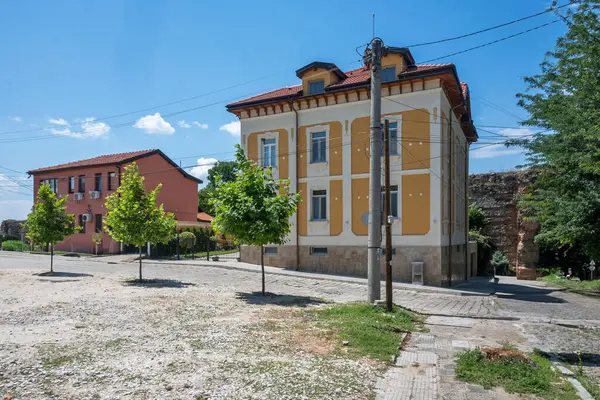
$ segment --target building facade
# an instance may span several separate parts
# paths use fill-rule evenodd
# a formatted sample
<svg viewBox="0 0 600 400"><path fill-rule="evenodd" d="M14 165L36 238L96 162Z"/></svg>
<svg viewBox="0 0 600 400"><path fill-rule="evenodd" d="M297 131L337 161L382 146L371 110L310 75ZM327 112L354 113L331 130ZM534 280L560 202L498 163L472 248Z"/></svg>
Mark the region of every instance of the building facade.
<svg viewBox="0 0 600 400"><path fill-rule="evenodd" d="M27 171L34 179L34 202L41 184L48 183L58 196L67 196L66 208L68 213L75 215L76 225L81 227L81 231L67 238L55 246L55 250L88 253L96 252L96 247L92 240L94 233L102 232L102 243L98 247L98 252L113 254L121 252L122 248L121 244L113 240L102 228L103 220L107 210L104 206L107 196L115 192L119 186L121 176L126 166L134 162L138 165L140 175L145 177L144 184L147 190L152 190L159 184L163 184L156 203L163 204L165 211L173 212L179 224L188 226L197 224L197 201L198 184L202 182L186 172L159 150L148 150L133 152L107 155L85 160Z"/></svg>
<svg viewBox="0 0 600 400"><path fill-rule="evenodd" d="M239 117L241 124L241 144L249 158L264 166L271 166L276 178L291 180L291 190L304 198L291 222L292 231L285 246L265 246L265 261L268 265L305 270L360 276L367 276L367 250L369 186L370 65L344 73L333 63L314 62L295 71L302 84L277 90L229 104L226 109ZM471 117L468 85L460 81L454 64L433 64L417 65L408 49L387 47L382 60L382 123L387 118L390 123L390 137L392 212L393 280L412 282L413 262L423 262L425 285L447 286L466 279L471 275L467 262L467 186L469 144L478 139ZM241 261L259 263L260 249L252 247L243 247ZM386 241L382 230L382 245Z"/></svg>

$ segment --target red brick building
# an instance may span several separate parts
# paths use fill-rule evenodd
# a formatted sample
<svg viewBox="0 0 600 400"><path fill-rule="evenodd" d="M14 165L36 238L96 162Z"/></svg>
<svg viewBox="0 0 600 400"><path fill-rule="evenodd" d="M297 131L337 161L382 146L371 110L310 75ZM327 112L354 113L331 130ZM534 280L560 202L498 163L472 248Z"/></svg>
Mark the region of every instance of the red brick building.
<svg viewBox="0 0 600 400"><path fill-rule="evenodd" d="M198 184L202 182L182 169L158 149L140 151L107 155L28 171L34 178L34 201L41 183L48 183L59 197L68 196L66 204L67 212L75 215L76 225L81 226L82 230L56 245L55 250L92 253L96 250L91 236L96 232L102 231L102 223L107 210L104 206L107 196L115 192L119 185L121 176L126 166L134 162L138 165L140 174L145 177L145 188L152 191L159 183L163 185L156 202L164 205L165 211L174 213L179 223L187 226L197 224L197 202ZM120 253L121 245L104 232L103 239L98 251L104 253Z"/></svg>

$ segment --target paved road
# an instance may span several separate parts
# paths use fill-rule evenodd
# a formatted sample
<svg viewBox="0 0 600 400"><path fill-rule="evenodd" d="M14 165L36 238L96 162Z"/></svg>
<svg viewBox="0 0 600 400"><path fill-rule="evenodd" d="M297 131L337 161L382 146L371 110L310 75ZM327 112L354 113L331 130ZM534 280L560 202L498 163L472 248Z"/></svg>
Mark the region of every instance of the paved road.
<svg viewBox="0 0 600 400"><path fill-rule="evenodd" d="M452 291L443 289L436 293L410 290L410 285L398 285L394 290L394 300L397 304L419 312L430 314L521 319L536 322L554 320L562 320L600 326L600 302L596 299L559 291L554 291L525 282L519 282L514 279L505 278L500 281L497 295L493 297L451 295ZM367 295L366 279L342 278L312 279L310 274L289 272L284 275L267 273L267 290L280 293L326 298L335 301L365 300ZM202 266L186 264L165 264L149 263L144 266L144 277L180 280L203 284L232 286L247 290L260 290L260 280L259 269L251 270L227 269L206 265ZM127 277L137 277L137 263L127 264L107 264L104 259L69 258L62 256L55 256L55 271L84 272L96 274L117 274ZM0 269L20 269L45 270L49 268L49 256L20 253L0 252ZM470 292L477 294L483 292L481 280L465 285L460 285L458 295ZM277 272L274 267L266 270Z"/></svg>

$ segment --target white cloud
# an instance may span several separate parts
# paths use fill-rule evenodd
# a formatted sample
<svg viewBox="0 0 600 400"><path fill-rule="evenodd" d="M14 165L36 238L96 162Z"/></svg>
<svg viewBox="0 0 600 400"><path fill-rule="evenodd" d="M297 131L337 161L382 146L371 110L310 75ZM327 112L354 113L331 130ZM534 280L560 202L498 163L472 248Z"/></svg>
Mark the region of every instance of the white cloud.
<svg viewBox="0 0 600 400"><path fill-rule="evenodd" d="M30 211L33 204L33 200L0 200L0 221L8 219L24 220Z"/></svg>
<svg viewBox="0 0 600 400"><path fill-rule="evenodd" d="M202 180L205 184L206 182L209 170L213 167L218 160L214 158L199 158L197 161L197 166L192 168L190 171L190 174Z"/></svg>
<svg viewBox="0 0 600 400"><path fill-rule="evenodd" d="M184 120L180 120L179 122L178 120L178 126L181 128L191 128L191 125Z"/></svg>
<svg viewBox="0 0 600 400"><path fill-rule="evenodd" d="M62 126L70 126L69 122L66 120L62 118L56 118L58 119L52 118L50 120L49 118L49 123Z"/></svg>
<svg viewBox="0 0 600 400"><path fill-rule="evenodd" d="M472 159L480 159L500 157L519 154L523 154L523 149L519 147L513 147L515 146L508 147L503 143L497 143L499 144L488 145L484 144L479 146L476 143L469 154ZM501 129L495 129L493 131L503 136L497 136L498 142L503 142L512 139L517 139L521 137L531 137L534 133L534 131L528 128L505 128ZM490 137L489 140L495 140Z"/></svg>
<svg viewBox="0 0 600 400"><path fill-rule="evenodd" d="M109 125L103 122L96 122L95 117L88 117L78 121L81 127L77 130L71 130L70 126L62 129L53 128L48 131L56 135L65 136L76 138L88 138L95 139L105 137L111 129ZM62 125L71 125L63 119L59 119L55 124Z"/></svg>
<svg viewBox="0 0 600 400"><path fill-rule="evenodd" d="M9 116L9 119L16 122L21 122L23 121L23 117L17 116Z"/></svg>
<svg viewBox="0 0 600 400"><path fill-rule="evenodd" d="M227 132L231 135L234 136L240 136L241 132L241 125L239 121L233 121L231 122L221 126L219 130Z"/></svg>
<svg viewBox="0 0 600 400"><path fill-rule="evenodd" d="M144 130L147 134L161 134L172 135L175 131L171 124L166 121L161 117L160 113L156 113L153 115L148 115L137 120L133 127Z"/></svg>
<svg viewBox="0 0 600 400"><path fill-rule="evenodd" d="M202 129L208 129L208 125L206 124L201 123L197 121L193 121L192 123L196 126Z"/></svg>
<svg viewBox="0 0 600 400"><path fill-rule="evenodd" d="M0 193L14 193L18 192L20 187L17 183L10 179L5 175L0 173Z"/></svg>

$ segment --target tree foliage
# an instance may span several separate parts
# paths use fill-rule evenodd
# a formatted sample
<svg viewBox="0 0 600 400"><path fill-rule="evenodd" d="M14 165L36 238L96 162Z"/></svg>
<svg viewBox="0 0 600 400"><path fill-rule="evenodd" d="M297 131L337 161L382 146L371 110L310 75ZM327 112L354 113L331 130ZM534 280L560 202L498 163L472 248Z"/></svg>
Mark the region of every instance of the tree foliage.
<svg viewBox="0 0 600 400"><path fill-rule="evenodd" d="M179 244L186 252L192 249L196 244L196 236L191 232L186 231L179 234Z"/></svg>
<svg viewBox="0 0 600 400"><path fill-rule="evenodd" d="M506 255L501 251L495 251L490 262L494 269L494 273L496 274L504 275L508 271L509 261Z"/></svg>
<svg viewBox="0 0 600 400"><path fill-rule="evenodd" d="M116 192L107 197L105 205L108 211L104 221L104 230L115 240L125 244L137 246L140 254L139 279L142 280L142 267L141 250L142 246L149 242L152 244L167 243L175 237L176 221L174 215L164 211L163 205L157 206L156 201L162 185L160 184L147 194L144 185L144 177L139 175L139 169L135 162L125 168L121 184Z"/></svg>
<svg viewBox="0 0 600 400"><path fill-rule="evenodd" d="M289 180L276 181L273 177L270 169L266 169L247 159L240 146L237 146L236 160L238 170L235 181L227 182L217 180L215 195L211 200L215 214L215 219L212 223L216 233L233 237L238 243L256 246L263 246L267 244L283 244L291 230L290 219L296 210L301 196L289 193ZM261 256L261 264L263 275L263 294L264 292L264 264Z"/></svg>
<svg viewBox="0 0 600 400"><path fill-rule="evenodd" d="M599 0L582 0L574 11L570 10L563 18L568 27L567 33L558 39L555 46L540 66L541 73L524 79L528 86L526 93L517 94L519 104L531 115L524 125L544 128L547 132L539 133L528 139L512 142L523 147L527 150L527 166L533 167L537 178L519 204L527 217L541 224L541 229L536 239L555 248L581 246L591 257L600 258L600 247L597 242L600 232L600 7Z"/></svg>
<svg viewBox="0 0 600 400"><path fill-rule="evenodd" d="M217 164L208 171L208 184L198 192L198 207L202 210L210 215L214 215L214 210L212 204L210 204L210 200L215 194L215 190L217 183L217 179L221 182L231 182L235 180L238 169L237 161L223 161L215 163Z"/></svg>
<svg viewBox="0 0 600 400"><path fill-rule="evenodd" d="M75 215L67 213L65 204L67 197L58 198L48 184L43 184L39 188L33 210L28 216L25 225L27 232L27 238L35 243L44 244L49 244L51 252L51 272L53 272L53 248L56 243L77 232L79 228L75 228Z"/></svg>

